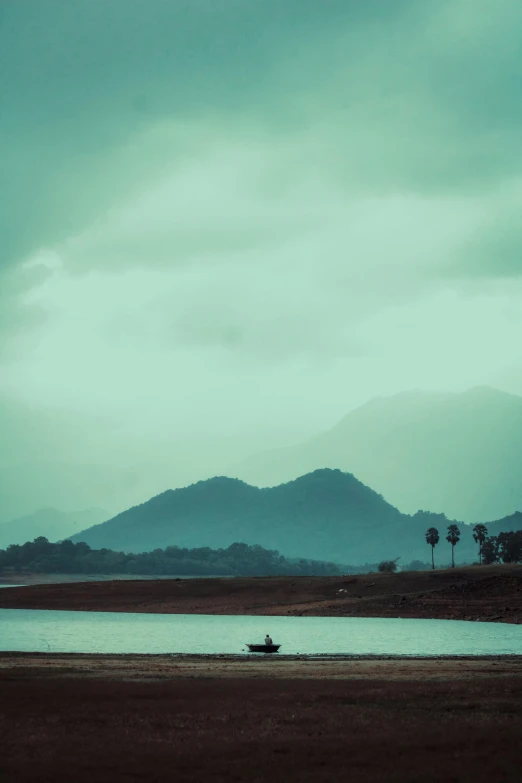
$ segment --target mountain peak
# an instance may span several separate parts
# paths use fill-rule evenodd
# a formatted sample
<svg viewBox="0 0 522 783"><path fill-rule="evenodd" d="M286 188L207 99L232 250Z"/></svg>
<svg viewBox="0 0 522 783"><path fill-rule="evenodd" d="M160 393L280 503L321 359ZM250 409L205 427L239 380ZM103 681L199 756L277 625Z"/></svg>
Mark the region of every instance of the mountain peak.
<svg viewBox="0 0 522 783"><path fill-rule="evenodd" d="M317 468L317 469L299 477L289 483L307 483L320 481L330 483L334 481L345 483L351 483L353 482L360 483L352 474L341 470L337 468Z"/></svg>

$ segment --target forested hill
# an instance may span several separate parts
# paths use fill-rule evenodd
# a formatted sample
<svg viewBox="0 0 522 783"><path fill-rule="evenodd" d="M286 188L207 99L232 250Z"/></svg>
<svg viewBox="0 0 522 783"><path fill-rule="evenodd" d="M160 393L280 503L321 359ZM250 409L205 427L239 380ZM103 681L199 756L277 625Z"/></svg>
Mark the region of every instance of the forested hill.
<svg viewBox="0 0 522 783"><path fill-rule="evenodd" d="M322 469L277 487L260 489L236 479L219 477L197 483L186 488L167 491L138 506L125 511L112 519L75 535L72 541L84 541L94 548L107 548L126 551L142 552L174 545L182 547L227 547L236 542L255 544L282 552L285 556L310 558L355 564L374 563L382 559L402 557L404 563L416 558L426 560L429 556L424 537L426 520L404 515L352 475L338 470Z"/></svg>

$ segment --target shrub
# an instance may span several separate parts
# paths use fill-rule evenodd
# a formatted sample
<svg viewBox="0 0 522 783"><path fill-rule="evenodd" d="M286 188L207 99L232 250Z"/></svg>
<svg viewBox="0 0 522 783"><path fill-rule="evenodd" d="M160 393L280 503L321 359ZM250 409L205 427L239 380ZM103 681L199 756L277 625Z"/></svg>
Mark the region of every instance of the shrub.
<svg viewBox="0 0 522 783"><path fill-rule="evenodd" d="M397 571L397 564L396 560L384 560L379 563L378 567L378 571L382 573L393 573Z"/></svg>

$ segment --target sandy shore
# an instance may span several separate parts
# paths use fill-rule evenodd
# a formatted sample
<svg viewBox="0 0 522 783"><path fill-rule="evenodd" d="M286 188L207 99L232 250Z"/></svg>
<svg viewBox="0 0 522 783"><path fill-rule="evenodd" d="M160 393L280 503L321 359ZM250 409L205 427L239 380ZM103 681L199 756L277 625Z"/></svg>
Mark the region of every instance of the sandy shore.
<svg viewBox="0 0 522 783"><path fill-rule="evenodd" d="M382 679L387 681L404 680L434 681L509 676L522 677L522 656L499 656L414 658L382 656L345 656L334 659L299 656L276 657L239 655L109 655L42 653L0 653L0 672L8 671L18 676L57 677L75 676L114 680L163 680L203 678L340 679Z"/></svg>
<svg viewBox="0 0 522 783"><path fill-rule="evenodd" d="M63 610L248 615L331 616L429 618L518 623L522 623L522 567L517 565L460 568L434 571L337 577L288 577L132 580L122 580L33 585L0 590L0 608L31 608Z"/></svg>
<svg viewBox="0 0 522 783"><path fill-rule="evenodd" d="M522 660L516 658L461 660L348 660L338 661L217 658L166 656L121 656L2 654L0 658L0 780L15 783L132 783L140 781L223 781L327 783L346 780L364 783L450 783L500 783L520 780L522 715Z"/></svg>

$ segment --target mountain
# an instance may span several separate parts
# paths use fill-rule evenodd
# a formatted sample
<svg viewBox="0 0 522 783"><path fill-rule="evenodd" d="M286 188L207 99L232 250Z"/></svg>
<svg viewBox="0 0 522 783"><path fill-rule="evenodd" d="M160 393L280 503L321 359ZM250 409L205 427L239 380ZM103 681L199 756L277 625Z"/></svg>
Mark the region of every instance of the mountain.
<svg viewBox="0 0 522 783"><path fill-rule="evenodd" d="M336 470L322 469L277 487L260 489L236 479L218 477L181 489L169 490L141 505L130 509L107 521L72 536L73 541L84 541L92 547L139 552L175 545L182 547L226 547L235 542L260 545L270 549L276 549L286 556L328 560L355 564L374 563L381 559L402 557L404 563L416 558L428 560L429 552L424 537L425 528L432 523L432 517L447 523L446 517L424 514L418 518L404 515L352 475Z"/></svg>
<svg viewBox="0 0 522 783"><path fill-rule="evenodd" d="M522 507L522 483L519 478L522 465L522 398L487 387L479 387L460 394L401 393L392 397L375 399L351 412L333 428L297 446L258 454L233 467L229 474L258 486L273 486L319 468L335 468L352 472L366 484L374 488L403 512L413 514L419 507L443 511L449 517L472 523L507 516Z"/></svg>
<svg viewBox="0 0 522 783"><path fill-rule="evenodd" d="M88 525L97 524L108 516L103 509L95 508L77 512L68 513L52 508L43 508L29 515L6 522L0 524L0 548L5 548L12 544L22 544L27 541L31 541L40 536L44 536L51 541L57 541L67 537Z"/></svg>

